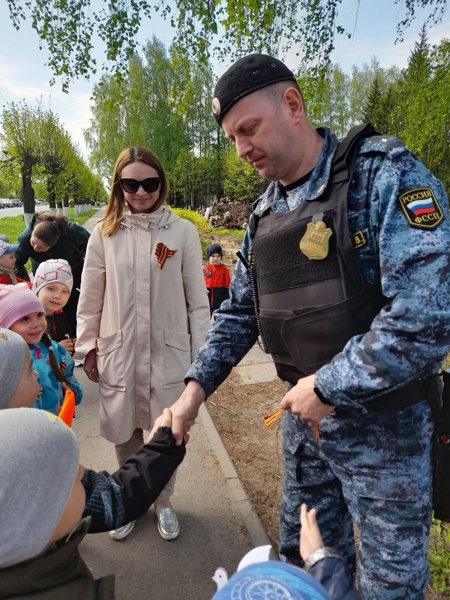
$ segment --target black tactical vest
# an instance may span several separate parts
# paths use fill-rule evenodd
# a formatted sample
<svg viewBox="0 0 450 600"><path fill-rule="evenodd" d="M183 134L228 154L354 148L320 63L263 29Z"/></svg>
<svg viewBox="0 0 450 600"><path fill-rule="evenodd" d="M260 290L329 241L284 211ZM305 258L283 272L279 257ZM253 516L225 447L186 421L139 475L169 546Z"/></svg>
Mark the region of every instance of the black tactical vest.
<svg viewBox="0 0 450 600"><path fill-rule="evenodd" d="M362 138L376 134L371 125L354 127L336 150L327 187L319 201L306 201L289 213L274 213L269 210L258 217L253 240L253 266L255 270L261 332L267 351L273 356L280 379L296 384L299 378L314 373L342 350L351 337L368 332L374 318L387 301L382 295L380 285L370 286L363 279L353 247L348 226L347 197L357 149ZM326 257L320 260L310 260L300 249L299 245L307 230L308 223L322 220L332 232Z"/></svg>

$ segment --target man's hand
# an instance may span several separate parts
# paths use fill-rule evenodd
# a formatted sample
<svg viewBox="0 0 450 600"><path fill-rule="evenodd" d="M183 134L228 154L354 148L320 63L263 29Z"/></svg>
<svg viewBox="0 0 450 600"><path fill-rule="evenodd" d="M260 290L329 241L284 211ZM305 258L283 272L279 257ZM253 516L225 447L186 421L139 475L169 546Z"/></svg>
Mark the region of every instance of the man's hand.
<svg viewBox="0 0 450 600"><path fill-rule="evenodd" d="M88 352L84 360L84 370L89 379L94 382L98 384L99 378L97 366L97 360L96 351L97 350L93 349Z"/></svg>
<svg viewBox="0 0 450 600"><path fill-rule="evenodd" d="M196 380L190 380L180 398L170 407L172 414L172 431L177 443L175 444L180 445L183 439L184 431L185 427L190 424L194 424L196 418L200 407L206 396L202 387Z"/></svg>
<svg viewBox="0 0 450 600"><path fill-rule="evenodd" d="M311 427L317 426L321 420L330 414L334 409L334 407L322 403L314 391L315 375L311 375L299 380L297 384L290 390L289 390L280 403L280 407L285 410L289 410L293 413L298 415L301 420L306 422Z"/></svg>
<svg viewBox="0 0 450 600"><path fill-rule="evenodd" d="M158 429L162 427L167 427L172 428L172 413L170 409L167 408L163 410L163 413L155 421L152 430L150 431L147 443L151 441ZM189 440L189 432L191 427L196 421L190 420L185 422L183 430L184 435L183 438L185 443L187 444Z"/></svg>
<svg viewBox="0 0 450 600"><path fill-rule="evenodd" d="M311 554L324 546L323 542L317 522L316 516L317 512L314 507L308 514L307 505L303 503L301 506L300 519L301 528L300 531L300 555L305 562Z"/></svg>

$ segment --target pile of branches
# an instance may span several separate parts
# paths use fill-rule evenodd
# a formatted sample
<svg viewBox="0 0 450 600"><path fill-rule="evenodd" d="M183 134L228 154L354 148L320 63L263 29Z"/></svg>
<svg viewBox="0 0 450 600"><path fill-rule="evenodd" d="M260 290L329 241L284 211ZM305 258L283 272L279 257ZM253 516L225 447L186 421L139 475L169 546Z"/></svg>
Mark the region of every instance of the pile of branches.
<svg viewBox="0 0 450 600"><path fill-rule="evenodd" d="M210 224L213 228L242 229L246 229L251 211L251 205L228 201L230 200L226 197L218 201L212 203L207 209L203 209L200 211L207 219Z"/></svg>

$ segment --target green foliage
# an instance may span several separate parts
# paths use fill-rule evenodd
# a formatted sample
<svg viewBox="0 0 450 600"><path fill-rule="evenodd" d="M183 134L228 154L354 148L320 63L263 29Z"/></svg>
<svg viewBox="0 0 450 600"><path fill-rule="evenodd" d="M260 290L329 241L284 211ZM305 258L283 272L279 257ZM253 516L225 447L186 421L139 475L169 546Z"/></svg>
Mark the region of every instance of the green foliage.
<svg viewBox="0 0 450 600"><path fill-rule="evenodd" d="M221 235L225 235L233 237L233 238L242 240L243 239L245 234L245 230L243 229L232 229L218 228L214 228L214 234Z"/></svg>
<svg viewBox="0 0 450 600"><path fill-rule="evenodd" d="M364 121L371 121L380 133L400 138L443 183L448 195L450 191L450 85L450 40L444 39L435 46L428 45L426 29L422 28L419 38L409 58L407 68L402 71L395 67L383 70L376 59L360 68L353 67L351 76L342 73L339 65L330 65L319 78L305 72L299 73L298 80L303 93L309 118L316 126L327 125L341 138L353 126Z"/></svg>
<svg viewBox="0 0 450 600"><path fill-rule="evenodd" d="M33 107L23 101L18 103L13 102L5 106L1 117L2 133L0 133L0 141L3 147L4 160L0 163L2 178L23 201L25 213L32 214L34 210L35 191L39 190L39 197L43 196L43 190L51 208L55 208L72 195L76 203L91 199L104 199L106 193L100 179L91 172L81 158L68 133L60 123L58 118L50 109L45 110L40 101ZM38 184L35 189L33 185L34 181Z"/></svg>
<svg viewBox="0 0 450 600"><path fill-rule="evenodd" d="M67 91L70 81L79 76L89 78L90 73L96 73L98 66L92 51L94 41L99 37L106 46L106 61L102 68L118 73L120 81L125 81L124 73L137 48L136 36L144 20L157 13L169 22L175 31L173 50L177 66L181 71L190 64L206 65L213 54L223 61L251 52L285 53L292 47L301 49L304 63L317 67L326 66L334 46L335 35L352 36L339 22L339 9L343 0L286 0L282 2L275 0L180 0L134 0L94 3L89 0L79 0L72 2L57 0L7 0L13 25L19 29L24 19L30 19L40 39L40 47L47 47L49 55L48 63L54 75L62 78L62 88ZM408 0L399 15L398 36L401 40L404 31L414 19L416 8L427 8L429 12L428 23L433 24L442 19L447 5L446 0Z"/></svg>
<svg viewBox="0 0 450 600"><path fill-rule="evenodd" d="M257 171L239 157L234 147L230 147L225 156L225 163L226 167L223 182L225 195L232 201L247 203L253 202L264 190L267 186L267 182L263 179Z"/></svg>
<svg viewBox="0 0 450 600"><path fill-rule="evenodd" d="M279 467L273 467L271 470L270 475L272 479L281 480L282 478L281 474L280 469Z"/></svg>
<svg viewBox="0 0 450 600"><path fill-rule="evenodd" d="M130 61L126 78L122 78L112 75L105 75L94 89L91 126L84 134L91 153L91 163L104 179L110 179L117 156L125 147L142 146L151 148L159 157L166 169L170 169L178 155L183 136L181 119L171 101L173 88L178 84L164 45L154 37L151 41L147 42L142 55L134 54Z"/></svg>
<svg viewBox="0 0 450 600"><path fill-rule="evenodd" d="M97 207L88 211L82 213L78 215L75 215L75 211L73 207L69 207L69 221L78 223L79 225L83 225L84 223L98 212L99 208Z"/></svg>
<svg viewBox="0 0 450 600"><path fill-rule="evenodd" d="M444 594L446 596L450 595L450 526L433 518L430 536L429 551L429 561L431 576L431 584L433 589Z"/></svg>
<svg viewBox="0 0 450 600"><path fill-rule="evenodd" d="M91 164L105 179L109 179L118 155L125 147L142 146L151 148L159 157L169 178L170 186L169 203L174 206L186 206L195 207L209 203L213 196L220 193L221 156L223 141L217 139L217 127L211 113L210 100L210 91L213 85L211 68L199 68L195 65L175 71L163 44L155 37L146 45L142 55L135 54L130 61L127 77L123 81L114 76L105 76L94 90L91 127L84 133L91 152Z"/></svg>
<svg viewBox="0 0 450 600"><path fill-rule="evenodd" d="M171 210L178 216L193 223L199 231L206 231L210 232L211 228L207 220L201 215L197 212L183 209L172 208Z"/></svg>

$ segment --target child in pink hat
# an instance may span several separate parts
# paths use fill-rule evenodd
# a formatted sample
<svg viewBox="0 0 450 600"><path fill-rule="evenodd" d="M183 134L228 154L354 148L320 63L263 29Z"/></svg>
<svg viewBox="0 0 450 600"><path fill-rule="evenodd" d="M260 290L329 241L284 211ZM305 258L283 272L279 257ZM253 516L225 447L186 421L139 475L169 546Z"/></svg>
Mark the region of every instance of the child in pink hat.
<svg viewBox="0 0 450 600"><path fill-rule="evenodd" d="M45 316L45 309L42 303L26 284L20 283L15 286L7 285L0 285L0 326L19 334L27 343L33 357L33 369L38 372L40 385L43 389L41 394L34 406L57 415L63 402L65 391L70 388L74 391L76 398L76 404L80 403L83 395L81 387L73 374L74 364L73 360L64 348L50 339L46 332L47 323Z"/></svg>

